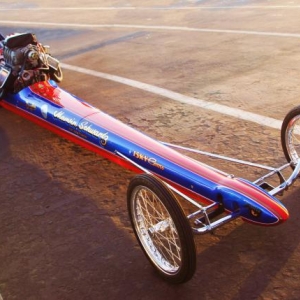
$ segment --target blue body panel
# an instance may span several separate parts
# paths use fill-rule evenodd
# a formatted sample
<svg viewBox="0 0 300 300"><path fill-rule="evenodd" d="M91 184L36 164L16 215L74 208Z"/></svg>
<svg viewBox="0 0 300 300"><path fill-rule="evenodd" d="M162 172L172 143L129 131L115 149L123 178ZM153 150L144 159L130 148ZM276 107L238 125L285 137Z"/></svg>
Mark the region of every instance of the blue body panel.
<svg viewBox="0 0 300 300"><path fill-rule="evenodd" d="M189 158L124 124L78 98L64 91L52 82L36 84L34 88L28 87L16 94L10 94L5 97L4 104L10 108L15 107L20 114L25 115L31 120L41 122L49 125L49 129L58 128L68 135L95 147L112 157L120 157L115 153L118 151L139 165L172 184L187 191L192 195L198 195L209 202L217 202L221 200L228 212L237 211L244 219L257 224L273 225L279 223L288 217L287 210L279 201L258 187L246 181L226 177L209 169Z"/></svg>

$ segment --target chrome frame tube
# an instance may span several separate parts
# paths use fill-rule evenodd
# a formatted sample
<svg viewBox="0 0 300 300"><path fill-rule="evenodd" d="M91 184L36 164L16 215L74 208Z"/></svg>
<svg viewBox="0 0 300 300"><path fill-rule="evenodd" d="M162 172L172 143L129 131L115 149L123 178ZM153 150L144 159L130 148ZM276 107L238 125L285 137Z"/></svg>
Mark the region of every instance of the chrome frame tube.
<svg viewBox="0 0 300 300"><path fill-rule="evenodd" d="M214 208L218 209L220 204L218 202L214 202L207 206L203 206L197 202L181 192L169 184L164 181L167 187L182 197L186 200L193 205L199 209L191 214L187 216L187 219L195 218L198 214L204 217L207 224L200 222L195 224L198 225L203 226L199 228L191 227L193 233L198 234L204 234L213 230L225 224L238 217L240 215L236 212L231 213L215 221L211 222L207 211ZM128 161L141 170L148 174L153 174L147 169L142 167L123 154L116 150L116 154Z"/></svg>
<svg viewBox="0 0 300 300"><path fill-rule="evenodd" d="M300 172L300 158L296 164L291 162L277 168L272 167L243 160L236 159L203 151L186 147L176 145L171 143L161 142L163 144L170 147L188 151L199 154L228 161L232 162L262 169L271 171L267 174L254 181L253 184L258 185L259 187L259 183L263 183L265 179L266 179L276 174L280 174L281 171L288 167L294 167L294 170L288 179L283 181L280 185L267 192L271 195L274 196L281 192L285 190L290 186L291 186L298 176ZM203 164L211 169L215 170L228 176L232 176L234 175L229 175L219 170L205 164Z"/></svg>
<svg viewBox="0 0 300 300"><path fill-rule="evenodd" d="M293 183L297 178L299 174L300 170L300 160L299 158L297 163L298 164L296 164L293 172L289 178L282 183L277 187L270 191L269 194L274 196L283 191L287 189L287 188L293 184Z"/></svg>
<svg viewBox="0 0 300 300"><path fill-rule="evenodd" d="M223 225L239 217L240 216L239 213L235 212L232 213L227 215L213 222L211 222L208 224L203 224L203 227L199 228L196 228L192 227L193 232L197 234L204 234L208 232L210 232Z"/></svg>
<svg viewBox="0 0 300 300"><path fill-rule="evenodd" d="M229 161L236 163L250 166L268 170L272 171L276 169L275 168L259 164L250 162L249 161L241 160L224 156L203 151L186 147L180 146L173 144L169 143L161 142L163 144L170 147L188 151L191 152L207 156L224 160ZM216 170L223 173L221 170L215 169ZM207 166L211 168L213 167Z"/></svg>
<svg viewBox="0 0 300 300"><path fill-rule="evenodd" d="M169 188L173 191L177 193L177 194L181 196L186 200L201 210L203 209L203 206L178 190L166 182L164 180L164 182L167 186ZM152 174L148 169L141 167L141 166L130 159L129 158L118 151L115 152L124 159L130 162L135 166L141 170L148 174Z"/></svg>
<svg viewBox="0 0 300 300"><path fill-rule="evenodd" d="M258 182L262 182L266 179L276 174L277 173L281 173L279 172L287 168L288 167L292 166L290 165L292 164L288 163L278 168L274 168L274 170L273 170L269 173L259 178L252 183L259 185L258 184L260 183Z"/></svg>
<svg viewBox="0 0 300 300"><path fill-rule="evenodd" d="M218 209L220 204L217 202L213 202L211 205L203 206L197 202L175 188L171 185L164 181L167 187L179 195L197 208L197 210L186 217L190 220L199 216L198 220L196 219L194 223L200 226L199 228L191 227L194 234L203 234L211 231L229 222L234 219L238 218L240 215L238 211L230 213L225 216L213 221L210 219L208 211L213 208ZM259 182L263 183L265 179L278 173L279 174L283 170L288 167L294 167L294 170L289 178L283 182L278 186L274 188L270 191L267 192L273 196L287 189L295 181L299 174L300 170L300 158L296 164L292 163L286 164L278 168L275 168L262 165L241 160L231 158L202 151L179 146L167 143L162 143L168 146L201 154L237 163L268 170L272 171L253 182L254 184L258 185ZM116 154L128 161L138 168L144 172L148 174L153 174L147 169L142 167L126 156L116 150ZM202 164L227 176L233 176L218 170L204 164ZM201 217L205 219L205 224L199 220Z"/></svg>

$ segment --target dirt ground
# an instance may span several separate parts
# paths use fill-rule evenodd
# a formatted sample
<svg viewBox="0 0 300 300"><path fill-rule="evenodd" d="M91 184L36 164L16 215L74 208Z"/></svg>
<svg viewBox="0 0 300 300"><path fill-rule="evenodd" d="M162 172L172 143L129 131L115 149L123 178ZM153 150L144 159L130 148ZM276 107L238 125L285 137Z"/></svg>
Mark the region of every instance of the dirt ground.
<svg viewBox="0 0 300 300"><path fill-rule="evenodd" d="M143 89L142 83L137 88L98 76L72 71L65 67L62 87L115 117L157 139L268 165L277 166L285 162L280 143L280 129L244 119L248 112L282 121L288 110L299 104L300 34L300 1L198 1L194 0L126 1L87 0L80 4L76 1L0 1L0 30L4 35L14 32L30 31L36 33L40 41L51 46L52 52L62 63L145 83L200 100L242 110L242 115L232 115L185 103ZM126 194L127 184L134 174L5 110L0 108L0 299L6 300L159 299L300 299L300 183L296 182L280 199L290 211L290 219L281 226L271 228L254 226L237 220L217 230L214 234L195 236L197 251L197 268L194 278L184 285L174 286L161 280L146 260L133 234L126 209ZM230 173L253 180L262 173L255 170L204 158L200 158Z"/></svg>

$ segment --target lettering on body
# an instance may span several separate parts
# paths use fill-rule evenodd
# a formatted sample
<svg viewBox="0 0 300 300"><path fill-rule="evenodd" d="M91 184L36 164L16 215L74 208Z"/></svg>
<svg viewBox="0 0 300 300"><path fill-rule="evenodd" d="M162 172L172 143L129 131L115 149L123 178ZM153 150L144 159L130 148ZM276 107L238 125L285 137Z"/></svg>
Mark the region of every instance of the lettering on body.
<svg viewBox="0 0 300 300"><path fill-rule="evenodd" d="M99 138L101 143L103 146L107 144L108 138L108 132L104 133L100 131L97 129L93 128L92 124L87 121L86 121L79 123L79 129L88 133L94 136Z"/></svg>
<svg viewBox="0 0 300 300"><path fill-rule="evenodd" d="M80 122L79 125L75 118L66 116L65 112L60 110L61 111L55 111L53 115L54 117L55 118L64 122L78 130L78 129L84 133L87 133L96 137L99 138L101 145L105 146L107 144L108 138L108 132L102 132L95 128L92 124L87 121ZM74 132L74 129L70 131ZM86 136L82 134L81 132L81 135ZM78 135L80 135L79 133L78 131Z"/></svg>
<svg viewBox="0 0 300 300"><path fill-rule="evenodd" d="M164 166L163 165L158 163L156 159L154 158L149 157L137 151L134 151L133 154L134 157L138 159L148 163L153 166L159 168L160 170L164 170Z"/></svg>

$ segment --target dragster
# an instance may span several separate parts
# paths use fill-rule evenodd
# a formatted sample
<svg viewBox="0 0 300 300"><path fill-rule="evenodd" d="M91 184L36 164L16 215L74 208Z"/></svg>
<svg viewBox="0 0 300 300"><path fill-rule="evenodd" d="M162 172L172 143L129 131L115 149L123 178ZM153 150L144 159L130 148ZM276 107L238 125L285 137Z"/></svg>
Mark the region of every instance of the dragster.
<svg viewBox="0 0 300 300"><path fill-rule="evenodd" d="M148 260L165 280L174 283L183 283L192 278L196 267L196 253L194 239L194 234L202 234L210 232L234 219L239 218L256 225L272 226L281 224L289 218L288 210L275 196L288 188L298 177L300 165L297 149L297 137L299 133L297 122L300 117L300 108L289 113L283 123L281 138L287 163L277 168L257 165L268 170L267 174L253 182L243 178L238 178L180 153L179 149L202 153L201 151L162 142L152 138L125 124L79 98L59 87L59 83L62 79L62 72L58 61L50 55L45 47L40 44L32 34L26 33L2 37L2 62L0 66L0 106L29 120L122 166L136 173L129 184L127 192L127 203L130 219L137 239ZM279 179L279 183L276 187L268 183L268 179L275 174ZM192 209L187 212L182 205L185 200ZM287 169L291 171L289 177L285 179L282 172Z"/></svg>

